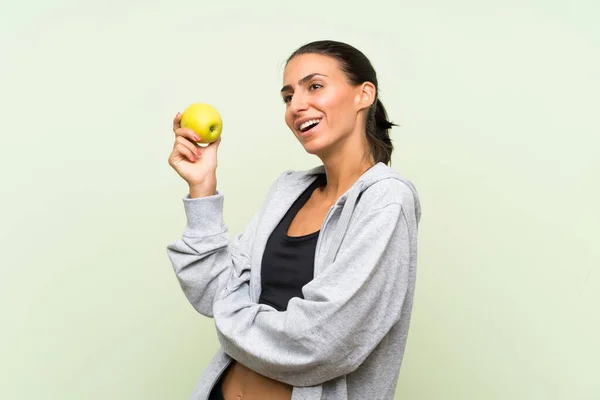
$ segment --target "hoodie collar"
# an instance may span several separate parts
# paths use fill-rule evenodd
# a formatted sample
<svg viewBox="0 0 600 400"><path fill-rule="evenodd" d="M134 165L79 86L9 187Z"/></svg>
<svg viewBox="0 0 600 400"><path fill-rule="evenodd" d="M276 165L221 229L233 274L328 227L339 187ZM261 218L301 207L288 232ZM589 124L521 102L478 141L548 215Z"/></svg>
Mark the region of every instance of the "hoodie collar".
<svg viewBox="0 0 600 400"><path fill-rule="evenodd" d="M362 174L359 178L345 193L341 195L336 204L343 205L351 194L357 190L356 196L377 181L394 176L395 172L385 164L380 162L374 165ZM308 170L300 172L299 180L309 179L311 181L317 175L326 173L324 165L319 165Z"/></svg>
<svg viewBox="0 0 600 400"><path fill-rule="evenodd" d="M411 191L414 199L416 217L419 222L421 213L419 197L415 187L412 183L386 164L379 162L363 173L351 188L341 195L336 204L339 205L344 205L351 194L358 198L359 194L377 182L386 179L396 179L406 184ZM317 175L326 173L324 165L320 165L307 170L296 172L289 171L290 174L297 174L295 180L304 184L309 181L312 182Z"/></svg>

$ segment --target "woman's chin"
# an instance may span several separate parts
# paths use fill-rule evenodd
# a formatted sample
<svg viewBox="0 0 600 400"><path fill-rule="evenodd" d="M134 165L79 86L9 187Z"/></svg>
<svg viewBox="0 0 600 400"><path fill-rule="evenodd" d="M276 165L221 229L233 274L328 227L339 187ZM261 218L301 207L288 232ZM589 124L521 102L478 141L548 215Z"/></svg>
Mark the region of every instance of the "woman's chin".
<svg viewBox="0 0 600 400"><path fill-rule="evenodd" d="M298 137L299 142L304 148L307 153L318 156L326 152L327 147L327 143L325 143L323 135L318 135L315 134L304 137Z"/></svg>
<svg viewBox="0 0 600 400"><path fill-rule="evenodd" d="M303 142L302 144L306 152L310 154L318 156L324 153L325 151L325 147L321 145L316 141L306 141L308 142Z"/></svg>

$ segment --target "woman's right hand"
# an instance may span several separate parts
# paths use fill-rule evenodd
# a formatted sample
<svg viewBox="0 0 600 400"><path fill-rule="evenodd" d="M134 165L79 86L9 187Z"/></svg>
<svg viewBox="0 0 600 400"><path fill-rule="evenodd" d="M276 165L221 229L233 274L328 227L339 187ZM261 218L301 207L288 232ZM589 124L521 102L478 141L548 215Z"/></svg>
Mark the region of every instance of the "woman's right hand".
<svg viewBox="0 0 600 400"><path fill-rule="evenodd" d="M221 138L205 147L199 147L195 142L201 140L191 128L182 128L180 124L181 118L181 113L177 113L173 121L173 131L175 135L175 142L171 153L168 159L169 164L188 184L192 188L206 187L212 189L216 184L217 152Z"/></svg>

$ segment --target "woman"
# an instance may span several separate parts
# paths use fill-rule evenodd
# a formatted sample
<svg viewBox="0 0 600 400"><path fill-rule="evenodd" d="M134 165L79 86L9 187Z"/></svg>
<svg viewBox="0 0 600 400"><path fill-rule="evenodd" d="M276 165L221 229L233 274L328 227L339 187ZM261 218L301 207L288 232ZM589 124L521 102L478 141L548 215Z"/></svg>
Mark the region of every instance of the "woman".
<svg viewBox="0 0 600 400"><path fill-rule="evenodd" d="M286 64L281 95L285 105L285 121L304 149L322 160L322 165L308 171L283 173L272 186L260 210L255 214L246 230L229 243L222 215L224 195L216 189L217 152L220 140L199 150L194 143L193 131L179 127L180 113L174 119L175 144L168 162L189 185L189 194L183 198L187 221L182 238L168 246L168 254L185 295L201 314L214 318L221 347L201 377L192 395L192 399L393 399L409 326L416 274L417 227L420 216L419 200L413 185L388 166L393 148L388 132L392 125L378 96L377 76L368 59L354 47L335 41L318 41L304 45L291 55Z"/></svg>

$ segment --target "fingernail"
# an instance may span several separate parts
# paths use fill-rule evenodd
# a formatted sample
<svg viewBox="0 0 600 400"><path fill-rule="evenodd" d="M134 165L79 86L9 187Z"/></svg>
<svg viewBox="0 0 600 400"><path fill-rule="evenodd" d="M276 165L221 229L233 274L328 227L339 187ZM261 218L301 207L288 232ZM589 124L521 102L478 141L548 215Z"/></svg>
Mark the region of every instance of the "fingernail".
<svg viewBox="0 0 600 400"><path fill-rule="evenodd" d="M179 117L181 114L179 111L176 115L176 117Z"/></svg>
<svg viewBox="0 0 600 400"><path fill-rule="evenodd" d="M193 137L196 141L200 141L200 137L198 135L194 134Z"/></svg>
<svg viewBox="0 0 600 400"><path fill-rule="evenodd" d="M196 151L197 155L199 155L200 157L201 153L200 149L197 149Z"/></svg>

